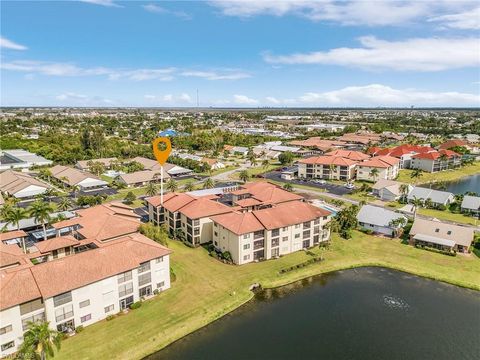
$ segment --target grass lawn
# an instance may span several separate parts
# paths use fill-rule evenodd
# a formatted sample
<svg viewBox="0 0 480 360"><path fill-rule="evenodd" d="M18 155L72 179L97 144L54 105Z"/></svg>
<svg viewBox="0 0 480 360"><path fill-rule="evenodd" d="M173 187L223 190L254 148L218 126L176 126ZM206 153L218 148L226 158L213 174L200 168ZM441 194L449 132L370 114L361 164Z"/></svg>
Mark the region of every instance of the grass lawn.
<svg viewBox="0 0 480 360"><path fill-rule="evenodd" d="M256 175L271 171L281 166L279 163L273 163L275 164L270 163L268 167L265 167L260 165L256 167L246 169L248 172L251 178L254 178ZM236 172L231 175L232 180L233 179L239 179L239 176L240 172Z"/></svg>
<svg viewBox="0 0 480 360"><path fill-rule="evenodd" d="M198 175L210 177L213 176L218 175L225 172L232 170L236 168L236 166L226 166L225 168L221 169L214 170L210 172L203 172L198 174Z"/></svg>
<svg viewBox="0 0 480 360"><path fill-rule="evenodd" d="M432 182L449 181L453 181L470 175L474 175L480 173L480 163L478 161L473 164L464 166L454 170L449 170L438 172L432 173L422 172L422 176L417 179L412 179L411 174L414 170L406 169L400 170L398 178L395 180L402 182L412 183L416 181L420 184L424 184Z"/></svg>
<svg viewBox="0 0 480 360"><path fill-rule="evenodd" d="M480 221L475 219L473 216L467 216L463 214L455 213L446 210L444 211L432 209L426 209L422 208L418 210L418 213L426 216L433 217L440 219L447 220L454 222L475 225L479 225Z"/></svg>
<svg viewBox="0 0 480 360"><path fill-rule="evenodd" d="M374 196L367 194L369 193L361 192L357 192L355 193L345 194L344 196L353 200L359 201L360 202L362 201L371 202L379 199Z"/></svg>
<svg viewBox="0 0 480 360"><path fill-rule="evenodd" d="M414 248L400 243L399 240L391 240L373 237L356 231L353 239L347 241L340 239L335 233L330 249L322 250L317 248L312 251L318 254L323 252L326 260L282 275L278 274L280 269L306 260L311 257L302 251L274 260L240 266L226 265L208 256L207 252L202 248L191 249L178 242L170 241L169 247L174 251L171 257L171 265L176 275L176 280L169 290L149 301L143 302L143 307L109 321L105 321L89 326L81 333L64 341L56 359L137 359L162 348L174 341L226 314L251 299L252 294L248 289L251 284L259 282L264 287L274 287L290 283L312 275L348 268L362 266L384 266L473 288L480 289L480 261L475 255L452 257Z"/></svg>

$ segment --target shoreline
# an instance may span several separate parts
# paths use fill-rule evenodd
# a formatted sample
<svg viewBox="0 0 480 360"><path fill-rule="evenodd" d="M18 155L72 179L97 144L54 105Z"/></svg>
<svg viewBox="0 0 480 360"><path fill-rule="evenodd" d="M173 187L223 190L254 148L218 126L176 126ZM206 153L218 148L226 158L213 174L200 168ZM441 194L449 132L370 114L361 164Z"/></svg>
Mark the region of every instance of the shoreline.
<svg viewBox="0 0 480 360"><path fill-rule="evenodd" d="M370 263L366 263L358 264L330 269L326 271L321 271L313 275L304 276L298 279L271 286L265 286L260 283L262 292L264 290L276 289L287 286L309 278L316 277L341 271L368 267L381 268L398 271L407 274L412 275L426 279L441 282L445 284L456 286L461 288L480 292L480 285L478 285L452 281L445 279L438 278L433 275L425 274L420 274L398 266L379 263ZM159 349L141 358L143 360L148 360L153 355L169 347L188 336L202 329L211 325L251 302L255 296L255 291L250 291L250 295L248 299L237 306L225 312L211 321L184 335L176 339Z"/></svg>

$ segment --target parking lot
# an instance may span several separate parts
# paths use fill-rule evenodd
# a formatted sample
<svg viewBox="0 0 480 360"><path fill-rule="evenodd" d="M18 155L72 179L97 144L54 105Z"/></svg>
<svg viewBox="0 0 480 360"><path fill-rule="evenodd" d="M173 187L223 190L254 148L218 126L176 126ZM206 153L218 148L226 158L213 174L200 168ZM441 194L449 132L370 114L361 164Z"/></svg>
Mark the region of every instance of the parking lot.
<svg viewBox="0 0 480 360"><path fill-rule="evenodd" d="M304 181L296 179L294 180L286 180L281 178L281 172L274 171L265 174L265 177L268 179L277 181L285 183L288 183L300 185L306 185L317 188L322 189L330 193L341 196L347 194L349 194L354 190L345 188L343 185L339 185L330 183L320 184L314 182L310 180L304 180Z"/></svg>

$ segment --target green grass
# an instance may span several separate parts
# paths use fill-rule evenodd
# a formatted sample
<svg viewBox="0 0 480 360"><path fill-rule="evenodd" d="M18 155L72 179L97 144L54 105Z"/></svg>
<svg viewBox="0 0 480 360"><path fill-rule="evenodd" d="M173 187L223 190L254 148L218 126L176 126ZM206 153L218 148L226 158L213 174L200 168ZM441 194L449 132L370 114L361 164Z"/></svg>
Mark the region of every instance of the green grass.
<svg viewBox="0 0 480 360"><path fill-rule="evenodd" d="M453 213L447 210L444 211L432 209L426 209L422 208L418 210L419 214L440 219L441 220L446 220L459 223L475 225L478 225L480 222L472 216L467 216L463 214L457 213Z"/></svg>
<svg viewBox="0 0 480 360"><path fill-rule="evenodd" d="M249 174L251 178L254 178L256 175L265 173L273 170L281 166L279 163L270 163L268 167L265 167L261 165L259 165L256 167L246 169ZM240 171L233 173L230 177L233 179L239 179L239 177Z"/></svg>
<svg viewBox="0 0 480 360"><path fill-rule="evenodd" d="M81 333L64 341L56 359L137 359L158 350L193 331L217 319L248 301L253 295L248 289L252 283L260 283L264 287L274 287L287 284L306 277L342 269L363 266L384 266L459 285L480 290L480 260L474 255L452 257L422 250L402 244L397 240L378 238L354 231L354 238L347 241L340 239L334 234L330 250L312 249L315 254L323 253L325 261L280 275L280 269L303 262L311 257L302 251L274 260L240 266L226 265L208 256L207 252L202 248L192 249L171 240L169 245L174 252L171 257L171 265L176 275L176 281L172 284L172 288L149 301L145 302L141 308L107 322L103 321L88 327Z"/></svg>
<svg viewBox="0 0 480 360"><path fill-rule="evenodd" d="M397 180L401 182L412 183L416 182L419 184L426 184L431 182L452 181L457 180L463 177L480 173L480 163L478 161L472 164L464 166L454 170L449 170L438 172L432 173L422 172L422 176L417 179L412 179L411 176L413 170L406 169L400 170Z"/></svg>
<svg viewBox="0 0 480 360"><path fill-rule="evenodd" d="M370 195L364 192L357 192L355 193L345 194L344 196L353 200L359 201L360 202L362 201L371 202L379 199L374 196Z"/></svg>
<svg viewBox="0 0 480 360"><path fill-rule="evenodd" d="M200 175L209 177L213 176L218 175L225 172L233 170L237 167L234 166L226 166L225 168L221 169L214 170L210 172L202 172L197 175Z"/></svg>

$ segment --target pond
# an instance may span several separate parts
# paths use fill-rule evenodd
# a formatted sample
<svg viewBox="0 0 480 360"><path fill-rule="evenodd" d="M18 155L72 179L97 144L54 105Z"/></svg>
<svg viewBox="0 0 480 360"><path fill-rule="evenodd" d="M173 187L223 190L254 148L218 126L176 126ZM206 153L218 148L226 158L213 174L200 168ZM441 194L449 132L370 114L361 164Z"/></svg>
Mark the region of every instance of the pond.
<svg viewBox="0 0 480 360"><path fill-rule="evenodd" d="M448 182L446 184L446 188L442 190L450 192L454 194L463 194L468 191L475 192L480 194L480 174L476 174L462 178L456 181Z"/></svg>
<svg viewBox="0 0 480 360"><path fill-rule="evenodd" d="M170 359L318 359L341 360L404 359L478 359L480 352L479 332L480 328L480 293L446 284L387 269L366 267L358 269L341 271L308 279L283 287L258 293L253 300L237 310L204 328L189 335L159 352L148 357L149 360Z"/></svg>

